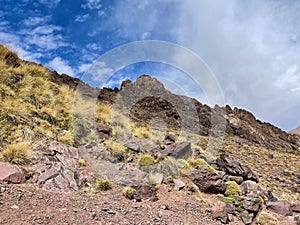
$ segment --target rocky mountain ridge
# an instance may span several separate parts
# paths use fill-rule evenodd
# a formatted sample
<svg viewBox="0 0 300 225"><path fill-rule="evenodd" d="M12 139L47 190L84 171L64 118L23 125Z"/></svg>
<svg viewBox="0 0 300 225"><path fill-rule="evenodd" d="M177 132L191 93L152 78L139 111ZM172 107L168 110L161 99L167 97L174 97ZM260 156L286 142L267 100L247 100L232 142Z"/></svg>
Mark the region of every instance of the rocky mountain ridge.
<svg viewBox="0 0 300 225"><path fill-rule="evenodd" d="M288 132L291 134L293 134L300 135L300 126L298 126L298 127Z"/></svg>

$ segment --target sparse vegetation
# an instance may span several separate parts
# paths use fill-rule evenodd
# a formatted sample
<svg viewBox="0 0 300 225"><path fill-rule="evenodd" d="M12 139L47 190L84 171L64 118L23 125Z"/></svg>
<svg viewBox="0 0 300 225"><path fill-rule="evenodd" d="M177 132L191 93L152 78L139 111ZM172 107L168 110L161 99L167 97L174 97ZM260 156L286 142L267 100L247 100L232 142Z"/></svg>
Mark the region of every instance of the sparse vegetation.
<svg viewBox="0 0 300 225"><path fill-rule="evenodd" d="M153 156L149 155L142 155L138 160L138 165L142 167L145 166L150 166L154 164L155 164L155 160Z"/></svg>
<svg viewBox="0 0 300 225"><path fill-rule="evenodd" d="M100 191L105 191L109 190L113 188L113 183L111 181L104 179L99 179L97 180L96 180L95 184L95 188Z"/></svg>
<svg viewBox="0 0 300 225"><path fill-rule="evenodd" d="M232 204L236 206L235 207L236 211L241 212L242 212L246 209L243 208L243 204L242 200L237 197L239 196L234 196L235 195L231 196L223 196L218 199L223 202L228 204Z"/></svg>
<svg viewBox="0 0 300 225"><path fill-rule="evenodd" d="M146 138L144 139L150 138L151 133L150 132L149 127L145 125L144 126L140 125L139 126L135 124L131 124L132 134L134 136L140 138Z"/></svg>
<svg viewBox="0 0 300 225"><path fill-rule="evenodd" d="M227 181L226 184L226 188L225 195L228 196L238 196L242 195L242 192L238 184L234 181Z"/></svg>
<svg viewBox="0 0 300 225"><path fill-rule="evenodd" d="M257 215L256 222L260 225L279 225L278 220L271 214L267 212L262 211L258 216Z"/></svg>
<svg viewBox="0 0 300 225"><path fill-rule="evenodd" d="M110 139L104 142L104 146L106 147L107 151L109 151L111 155L115 157L119 160L121 161L125 159L128 153L127 148L122 144L114 140Z"/></svg>
<svg viewBox="0 0 300 225"><path fill-rule="evenodd" d="M18 164L22 165L27 163L30 161L31 147L29 142L18 142L20 143L12 144L8 145L4 151L2 152L2 156L4 160L11 163Z"/></svg>
<svg viewBox="0 0 300 225"><path fill-rule="evenodd" d="M83 167L86 166L86 162L83 158L79 158L77 161L79 165L79 166Z"/></svg>
<svg viewBox="0 0 300 225"><path fill-rule="evenodd" d="M198 168L204 169L213 173L216 173L217 175L217 170L208 164L205 160L200 158L196 159L193 158L189 158L187 162L188 162L189 167L195 169L200 169Z"/></svg>
<svg viewBox="0 0 300 225"><path fill-rule="evenodd" d="M132 188L128 186L124 188L122 192L122 193L127 199L132 200L134 196L135 190Z"/></svg>

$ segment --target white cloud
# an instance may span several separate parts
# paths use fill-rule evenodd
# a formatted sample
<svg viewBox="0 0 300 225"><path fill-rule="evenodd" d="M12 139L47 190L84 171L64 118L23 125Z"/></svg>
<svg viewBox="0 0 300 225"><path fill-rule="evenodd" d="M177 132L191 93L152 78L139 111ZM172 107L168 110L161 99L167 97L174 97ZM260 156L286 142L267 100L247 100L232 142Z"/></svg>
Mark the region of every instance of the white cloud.
<svg viewBox="0 0 300 225"><path fill-rule="evenodd" d="M94 43L90 43L86 45L86 48L90 50L99 51L103 50L102 49L101 45Z"/></svg>
<svg viewBox="0 0 300 225"><path fill-rule="evenodd" d="M63 35L57 32L62 31L62 27L49 24L51 25L44 25L33 28L34 29L28 28L24 29L20 31L20 35L24 35L24 42L28 45L36 46L40 48L43 51L47 51L57 49L61 47L65 47L69 45L65 40L63 36Z"/></svg>
<svg viewBox="0 0 300 225"><path fill-rule="evenodd" d="M77 74L82 73L86 73L91 66L93 64L90 64L86 63L85 65L85 63L80 65L79 66L77 72Z"/></svg>
<svg viewBox="0 0 300 225"><path fill-rule="evenodd" d="M98 10L102 7L101 0L86 0L86 2L80 6L84 9L88 9L93 10L97 9Z"/></svg>
<svg viewBox="0 0 300 225"><path fill-rule="evenodd" d="M45 22L49 21L50 17L46 16L47 17L31 17L27 19L26 18L23 22L25 26L34 26L45 23Z"/></svg>
<svg viewBox="0 0 300 225"><path fill-rule="evenodd" d="M71 67L70 65L69 67L68 61L65 60L60 57L56 57L47 64L54 70L61 74L64 73L74 77L76 73Z"/></svg>
<svg viewBox="0 0 300 225"><path fill-rule="evenodd" d="M300 15L300 2L294 1L287 2L266 0L260 1L242 1L230 0L221 3L217 1L194 1L190 0L182 1L171 1L155 2L148 0L134 0L130 1L119 1L115 8L115 12L110 19L111 26L118 29L121 37L133 40L142 40L149 31L152 39L160 39L174 41L198 54L208 65L216 76L225 95L225 101L231 105L245 108L251 111L263 121L269 121L287 130L300 124L299 117L300 112L299 77L299 71L292 73L287 71L287 68L300 68L300 25L299 21ZM179 55L177 59L186 60ZM140 19L147 15L147 20ZM187 93L194 93L191 89ZM282 82L281 86L277 83Z"/></svg>
<svg viewBox="0 0 300 225"><path fill-rule="evenodd" d="M62 0L50 0L52 1L46 0L38 0L38 3L46 5L48 8L53 8L57 6L61 1Z"/></svg>
<svg viewBox="0 0 300 225"><path fill-rule="evenodd" d="M85 14L83 15L78 15L75 17L75 21L78 22L84 22L88 19L90 15L89 14Z"/></svg>

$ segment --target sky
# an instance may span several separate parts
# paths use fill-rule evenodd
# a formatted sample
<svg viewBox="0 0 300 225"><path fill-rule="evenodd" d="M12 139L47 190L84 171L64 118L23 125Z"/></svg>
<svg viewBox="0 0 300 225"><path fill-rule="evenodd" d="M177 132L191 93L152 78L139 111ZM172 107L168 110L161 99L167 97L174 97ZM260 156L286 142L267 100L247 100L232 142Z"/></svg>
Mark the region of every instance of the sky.
<svg viewBox="0 0 300 225"><path fill-rule="evenodd" d="M300 1L286 0L254 0L250 1L236 0L219 1L215 0L163 0L159 1L149 0L20 0L13 1L2 0L0 8L0 43L5 44L18 53L22 59L43 64L53 70L76 77L83 78L100 57L111 50L123 45L137 41L154 40L168 42L181 46L197 55L209 69L221 88L225 103L233 107L243 108L253 113L260 120L271 123L287 131L300 126ZM141 61L112 71L104 65L102 71L114 73L104 84L111 87L118 86L122 80L128 79L135 80L140 74L149 74L157 77L173 92L193 97L204 103L208 102L204 89L205 83L200 87L190 75L173 65L154 61ZM181 62L189 60L182 55L174 53L174 57Z"/></svg>

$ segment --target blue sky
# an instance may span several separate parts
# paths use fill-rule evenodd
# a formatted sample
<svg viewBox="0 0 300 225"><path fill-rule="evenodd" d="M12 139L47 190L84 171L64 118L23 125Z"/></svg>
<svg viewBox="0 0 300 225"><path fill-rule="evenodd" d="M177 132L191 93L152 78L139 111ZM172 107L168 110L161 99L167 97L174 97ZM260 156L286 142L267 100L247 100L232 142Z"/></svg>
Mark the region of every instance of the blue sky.
<svg viewBox="0 0 300 225"><path fill-rule="evenodd" d="M101 55L112 49L127 43L144 40L161 40L178 44L196 53L207 65L213 73L222 89L225 101L229 105L244 108L252 112L261 120L273 123L285 130L289 130L300 125L300 42L300 1L260 0L247 1L239 0L230 0L222 2L214 0L184 0L164 0L160 1L148 0L34 0L2 0L0 8L0 43L10 46L14 50L24 59L41 63L53 70L73 76L81 77ZM119 84L122 79L134 79L139 75L144 73L160 77L164 84L175 92L197 98L203 102L207 102L205 95L186 73L169 65L157 62L140 62L117 71L107 83L112 86ZM187 60L177 54L177 60Z"/></svg>

